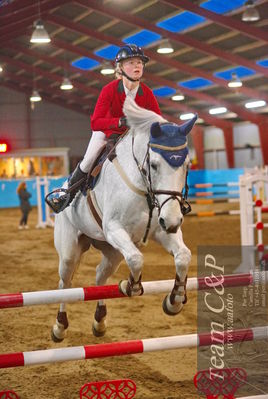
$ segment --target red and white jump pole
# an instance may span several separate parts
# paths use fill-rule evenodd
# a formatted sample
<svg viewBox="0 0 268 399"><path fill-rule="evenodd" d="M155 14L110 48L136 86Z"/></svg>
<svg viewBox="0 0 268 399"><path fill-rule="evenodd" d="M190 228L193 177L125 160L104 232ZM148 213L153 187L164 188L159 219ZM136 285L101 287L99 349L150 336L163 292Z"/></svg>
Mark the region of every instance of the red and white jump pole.
<svg viewBox="0 0 268 399"><path fill-rule="evenodd" d="M194 334L137 340L83 346L21 352L4 354L0 354L0 368L18 367L41 364L77 360L82 360L107 357L118 356L158 351L207 346L211 345L214 341L213 334L209 333L204 333L200 334ZM230 343L268 339L268 326L223 332L223 343Z"/></svg>
<svg viewBox="0 0 268 399"><path fill-rule="evenodd" d="M119 298L125 297L119 290L118 285L109 285L105 286L95 286L80 288L76 288L53 290L31 292L4 294L0 294L0 308L8 308L59 303L68 303L82 301L86 301ZM255 280L260 281L260 276L264 281L268 281L268 272L261 272L265 274L249 273L229 275L224 276L223 286L225 287L246 286L251 285ZM174 280L161 280L159 281L143 282L144 295L151 295L163 293L169 293L172 289L174 285ZM187 290L190 291L201 290L213 288L213 282L212 278L189 278L187 282ZM214 284L218 282L215 278Z"/></svg>

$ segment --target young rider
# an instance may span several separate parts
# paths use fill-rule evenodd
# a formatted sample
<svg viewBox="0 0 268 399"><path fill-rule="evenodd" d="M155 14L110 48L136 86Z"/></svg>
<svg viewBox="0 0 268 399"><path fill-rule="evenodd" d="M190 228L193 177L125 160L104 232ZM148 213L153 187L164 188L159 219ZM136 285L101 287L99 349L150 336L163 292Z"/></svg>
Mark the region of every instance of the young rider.
<svg viewBox="0 0 268 399"><path fill-rule="evenodd" d="M97 157L106 144L109 137L115 134L120 135L127 130L126 118L123 113L123 105L127 95L133 98L139 106L153 111L160 114L160 110L156 99L152 91L144 83L140 82L143 74L144 66L149 60L141 48L135 45L127 45L120 48L115 59L117 75L121 75L121 78L115 80L106 85L102 90L97 101L96 106L91 121L92 135L87 149L82 161L78 164L71 177L68 184L68 188L70 188L87 176L88 172L90 172ZM51 200L49 203L55 212L59 212L69 205L81 187L78 183L74 188L71 189L69 202L66 205L66 196L64 195L56 199Z"/></svg>

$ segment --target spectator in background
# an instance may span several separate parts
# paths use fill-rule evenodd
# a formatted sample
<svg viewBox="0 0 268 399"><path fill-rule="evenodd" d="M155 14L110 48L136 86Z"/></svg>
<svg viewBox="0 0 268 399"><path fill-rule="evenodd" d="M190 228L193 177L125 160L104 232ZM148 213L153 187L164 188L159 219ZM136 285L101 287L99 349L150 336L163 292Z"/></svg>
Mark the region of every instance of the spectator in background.
<svg viewBox="0 0 268 399"><path fill-rule="evenodd" d="M17 189L17 193L20 201L20 206L22 214L22 215L18 228L21 229L28 229L29 227L27 224L29 212L32 210L29 200L31 196L31 195L27 190L26 184L23 180L19 185Z"/></svg>

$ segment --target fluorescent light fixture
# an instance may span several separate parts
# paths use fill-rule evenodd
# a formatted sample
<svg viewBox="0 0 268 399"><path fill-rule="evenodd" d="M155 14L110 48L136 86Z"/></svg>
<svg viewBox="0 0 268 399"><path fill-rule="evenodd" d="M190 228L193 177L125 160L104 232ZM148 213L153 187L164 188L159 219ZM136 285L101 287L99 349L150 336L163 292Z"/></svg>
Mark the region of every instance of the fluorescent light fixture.
<svg viewBox="0 0 268 399"><path fill-rule="evenodd" d="M64 78L60 87L61 90L69 90L73 89L73 86L69 78L68 77L64 77Z"/></svg>
<svg viewBox="0 0 268 399"><path fill-rule="evenodd" d="M38 102L42 100L42 99L39 93L36 89L34 89L30 98L30 101L33 102Z"/></svg>
<svg viewBox="0 0 268 399"><path fill-rule="evenodd" d="M184 114L181 114L180 117L181 120L187 120L191 119L196 115L193 113L188 113Z"/></svg>
<svg viewBox="0 0 268 399"><path fill-rule="evenodd" d="M174 101L181 101L185 99L185 96L181 93L179 93L174 95L170 98Z"/></svg>
<svg viewBox="0 0 268 399"><path fill-rule="evenodd" d="M260 15L258 11L255 7L254 2L253 0L247 0L244 4L246 8L244 11L242 15L242 21L247 22L252 22L257 21L260 19Z"/></svg>
<svg viewBox="0 0 268 399"><path fill-rule="evenodd" d="M266 101L262 100L257 100L259 101L254 101L246 103L245 106L245 107L249 109L251 108L255 108L262 107L266 105Z"/></svg>
<svg viewBox="0 0 268 399"><path fill-rule="evenodd" d="M101 69L100 72L102 75L110 75L115 73L115 69L112 67L110 63L105 63L105 65L104 63Z"/></svg>
<svg viewBox="0 0 268 399"><path fill-rule="evenodd" d="M3 72L3 68L0 64L0 73Z"/></svg>
<svg viewBox="0 0 268 399"><path fill-rule="evenodd" d="M218 107L216 108L212 108L209 110L209 114L214 115L221 114L227 112L227 108L225 107Z"/></svg>
<svg viewBox="0 0 268 399"><path fill-rule="evenodd" d="M228 87L233 88L237 88L242 86L242 82L241 81L238 77L236 73L232 73L232 80L228 82Z"/></svg>
<svg viewBox="0 0 268 399"><path fill-rule="evenodd" d="M38 20L35 24L35 28L32 34L32 36L30 42L36 44L45 44L51 42L51 40L46 30L42 21L40 20Z"/></svg>
<svg viewBox="0 0 268 399"><path fill-rule="evenodd" d="M163 40L161 44L159 46L157 50L158 53L163 54L169 54L174 52L174 50L168 39L164 39L166 40Z"/></svg>

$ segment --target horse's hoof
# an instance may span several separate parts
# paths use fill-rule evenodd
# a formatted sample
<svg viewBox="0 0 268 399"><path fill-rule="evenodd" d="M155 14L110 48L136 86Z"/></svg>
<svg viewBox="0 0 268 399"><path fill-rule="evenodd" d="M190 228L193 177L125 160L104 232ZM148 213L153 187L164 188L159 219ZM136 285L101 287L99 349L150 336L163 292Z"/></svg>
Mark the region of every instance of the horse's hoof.
<svg viewBox="0 0 268 399"><path fill-rule="evenodd" d="M62 342L64 339L64 337L60 338L55 335L54 330L52 327L51 332L51 339L56 343Z"/></svg>
<svg viewBox="0 0 268 399"><path fill-rule="evenodd" d="M95 337L101 337L105 335L106 331L104 330L105 331L100 331L95 328L93 324L92 327L92 332Z"/></svg>
<svg viewBox="0 0 268 399"><path fill-rule="evenodd" d="M121 280L119 283L119 291L124 295L129 297L136 296L140 296L142 295L144 291L143 290L142 284L139 282L131 286L128 280Z"/></svg>
<svg viewBox="0 0 268 399"><path fill-rule="evenodd" d="M180 303L171 304L170 299L170 294L168 294L164 299L162 305L163 310L166 314L170 316L174 316L181 312L181 311L183 307L183 303L179 302Z"/></svg>
<svg viewBox="0 0 268 399"><path fill-rule="evenodd" d="M129 295L128 284L129 286L128 280L121 280L119 283L119 290L122 294L126 296L132 296L130 295Z"/></svg>
<svg viewBox="0 0 268 399"><path fill-rule="evenodd" d="M96 322L98 321L94 320L92 325L92 329L93 335L97 337L101 337L105 335L106 331L106 324L105 320L100 321L102 322Z"/></svg>

